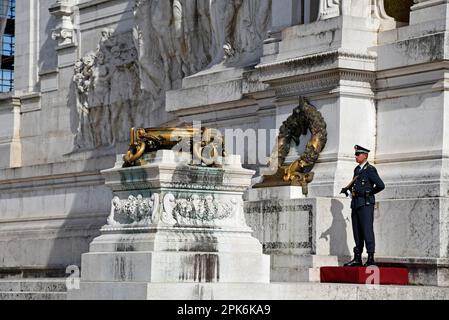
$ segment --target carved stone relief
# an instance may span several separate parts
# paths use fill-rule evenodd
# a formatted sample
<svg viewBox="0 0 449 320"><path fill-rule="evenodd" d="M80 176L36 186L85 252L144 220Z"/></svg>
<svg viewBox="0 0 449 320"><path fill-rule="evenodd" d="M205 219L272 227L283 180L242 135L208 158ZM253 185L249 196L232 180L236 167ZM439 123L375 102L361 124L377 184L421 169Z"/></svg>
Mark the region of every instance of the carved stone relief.
<svg viewBox="0 0 449 320"><path fill-rule="evenodd" d="M237 207L237 201L233 199L231 200L223 200L215 199L211 194L203 195L194 194L187 198L177 197L170 193L164 196L163 202L164 210L163 217L163 222L171 224L188 225L214 225L217 221L226 219L231 217L235 214Z"/></svg>
<svg viewBox="0 0 449 320"><path fill-rule="evenodd" d="M159 199L159 194L154 194L149 198L143 198L142 195L135 196L131 195L126 200L122 200L117 196L112 199L111 204L111 211L107 221L108 226L114 227L123 226L149 226L154 220L154 216L158 209Z"/></svg>
<svg viewBox="0 0 449 320"><path fill-rule="evenodd" d="M217 64L228 66L242 66L257 62L261 54L262 45L268 29L271 15L271 0L136 0L134 7L135 24L133 33L118 34L108 28L102 31L98 47L95 51L87 54L76 63L74 81L77 94L79 124L75 139L75 150L91 149L127 141L130 127L153 127L171 119L161 117L164 113L165 91L181 88L183 78Z"/></svg>
<svg viewBox="0 0 449 320"><path fill-rule="evenodd" d="M120 141L125 141L128 137L127 132L138 115L138 100L140 96L140 90L139 69L137 63L137 50L134 45L132 34L128 33L114 35L112 30L104 29L101 33L101 38L97 50L86 55L75 64L75 74L73 79L77 89L77 98L79 121L79 125L75 141L76 148L93 148L106 145L112 145Z"/></svg>
<svg viewBox="0 0 449 320"><path fill-rule="evenodd" d="M256 62L261 54L262 45L269 27L271 15L271 0L235 0L231 1L219 0L210 0L210 14L212 30L212 45L211 52L213 58L210 65L222 63L225 65L237 66L244 65Z"/></svg>
<svg viewBox="0 0 449 320"><path fill-rule="evenodd" d="M144 89L154 94L162 90L180 88L182 78L195 73L205 68L210 61L210 57L208 53L210 37L209 9L206 0L193 1L189 0L141 0L136 3L135 9L136 33L138 37L140 54L139 59L142 70L146 79Z"/></svg>

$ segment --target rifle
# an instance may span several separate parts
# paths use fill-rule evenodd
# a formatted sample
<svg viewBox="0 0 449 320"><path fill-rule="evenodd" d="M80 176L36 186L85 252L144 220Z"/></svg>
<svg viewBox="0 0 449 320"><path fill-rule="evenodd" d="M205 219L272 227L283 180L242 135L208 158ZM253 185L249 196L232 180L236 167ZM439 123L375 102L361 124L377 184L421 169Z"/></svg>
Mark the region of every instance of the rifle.
<svg viewBox="0 0 449 320"><path fill-rule="evenodd" d="M358 177L358 175L354 177L351 181L346 187L342 188L340 194L342 194L342 193L346 195L347 198L348 196L348 191L352 188Z"/></svg>

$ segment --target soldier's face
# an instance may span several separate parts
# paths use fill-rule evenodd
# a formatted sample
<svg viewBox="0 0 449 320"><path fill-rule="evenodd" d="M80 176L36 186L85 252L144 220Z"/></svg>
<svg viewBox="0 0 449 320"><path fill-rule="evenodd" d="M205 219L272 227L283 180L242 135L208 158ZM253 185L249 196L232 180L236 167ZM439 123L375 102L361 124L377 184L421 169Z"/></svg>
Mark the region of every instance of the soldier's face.
<svg viewBox="0 0 449 320"><path fill-rule="evenodd" d="M368 154L364 153L360 153L355 155L355 159L357 163L361 164L368 158Z"/></svg>

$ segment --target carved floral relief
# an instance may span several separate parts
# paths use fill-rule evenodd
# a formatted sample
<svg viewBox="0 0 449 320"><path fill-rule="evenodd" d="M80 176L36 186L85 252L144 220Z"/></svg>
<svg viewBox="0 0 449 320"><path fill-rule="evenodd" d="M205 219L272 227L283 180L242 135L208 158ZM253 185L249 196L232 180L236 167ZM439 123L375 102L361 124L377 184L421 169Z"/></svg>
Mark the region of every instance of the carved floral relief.
<svg viewBox="0 0 449 320"><path fill-rule="evenodd" d="M237 201L233 199L231 200L227 200L215 199L212 194L202 195L194 194L189 197L176 197L171 192L163 198L163 209L164 207L163 221L170 224L189 225L214 225L217 221L224 220L231 217L236 213L237 205Z"/></svg>
<svg viewBox="0 0 449 320"><path fill-rule="evenodd" d="M107 220L108 226L116 227L121 226L148 226L152 224L154 220L154 216L157 211L159 202L159 194L154 194L149 198L145 198L141 195L135 196L131 195L126 199L122 200L117 196L112 199L111 204L111 211Z"/></svg>

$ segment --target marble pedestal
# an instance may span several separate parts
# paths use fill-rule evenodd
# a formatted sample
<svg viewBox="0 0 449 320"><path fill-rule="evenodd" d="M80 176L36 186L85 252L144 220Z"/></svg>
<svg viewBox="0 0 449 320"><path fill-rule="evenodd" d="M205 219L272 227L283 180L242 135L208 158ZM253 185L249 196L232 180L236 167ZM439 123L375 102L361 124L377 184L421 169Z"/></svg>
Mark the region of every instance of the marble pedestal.
<svg viewBox="0 0 449 320"><path fill-rule="evenodd" d="M278 187L251 189L245 194L245 207L246 221L254 231L254 235L263 245L264 253L271 255L271 282L290 282L319 281L319 268L323 266L340 266L351 259L354 242L352 234L350 200L345 198L303 197L300 187ZM376 204L374 227L376 239L376 261L379 266L407 268L409 272L409 282L414 285L449 286L449 262L447 258L431 256L430 250L437 250L441 245L440 234L430 232L425 235L421 235L422 230L418 219L408 217L426 212L430 216L433 210L418 208L422 200L408 201L393 201L379 199ZM438 221L435 217L428 221ZM402 219L405 223L397 224ZM407 220L416 221L412 224ZM415 204L417 209L411 209ZM430 226L436 224L428 222ZM415 242L409 240L416 238ZM400 214L401 218L395 216ZM413 247L409 247L413 242Z"/></svg>
<svg viewBox="0 0 449 320"><path fill-rule="evenodd" d="M81 279L80 290L69 290L68 299L90 297L97 299L109 297L109 290L121 290L123 283L130 283L137 286L144 283L269 283L269 256L262 254L262 247L259 241L251 235L252 231L246 224L244 215L242 194L249 185L254 171L242 169L239 156L230 156L224 159L222 168L214 168L189 165L185 154L177 154L172 151L161 150L156 153L147 155L145 159L146 164L140 167L122 168L121 155L113 169L102 171L107 186L111 188L115 196L112 201L111 213L108 219L108 224L101 229L101 235L92 241L89 252L82 255ZM136 298L146 299L147 295Z"/></svg>
<svg viewBox="0 0 449 320"><path fill-rule="evenodd" d="M307 199L302 193L301 187L285 186L277 187L250 189L245 196L245 208L246 220L254 231L254 236L260 240L264 247L264 253L271 255L271 282L298 282L319 281L319 267L324 266L337 266L345 256L349 256L352 238L350 223L350 202L346 199L312 197Z"/></svg>

